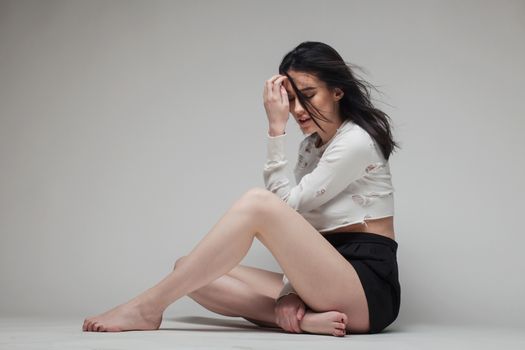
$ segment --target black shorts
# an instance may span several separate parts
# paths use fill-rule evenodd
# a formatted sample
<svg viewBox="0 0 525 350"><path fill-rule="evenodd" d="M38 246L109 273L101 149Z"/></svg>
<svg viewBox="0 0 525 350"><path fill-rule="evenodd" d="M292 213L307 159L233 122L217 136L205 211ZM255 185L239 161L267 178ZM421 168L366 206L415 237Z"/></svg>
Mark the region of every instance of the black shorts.
<svg viewBox="0 0 525 350"><path fill-rule="evenodd" d="M369 311L370 329L368 333L379 333L397 318L400 307L400 297L401 291L398 276L398 268L396 254L398 245L396 241L378 234L363 232L340 232L323 235L345 258L355 269L358 274L366 295Z"/></svg>

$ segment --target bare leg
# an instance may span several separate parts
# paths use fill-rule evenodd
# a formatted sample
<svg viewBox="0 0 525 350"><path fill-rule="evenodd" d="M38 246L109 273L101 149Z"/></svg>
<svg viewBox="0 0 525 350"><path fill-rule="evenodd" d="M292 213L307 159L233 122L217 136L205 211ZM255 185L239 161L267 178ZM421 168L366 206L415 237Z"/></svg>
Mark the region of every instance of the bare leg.
<svg viewBox="0 0 525 350"><path fill-rule="evenodd" d="M157 284L126 303L118 306L98 316L89 318L84 321L83 330L92 331L108 331L147 330L158 329L162 320L162 313L173 302L191 292L210 283L235 267L247 253L257 232L255 224L257 223L253 214L253 210L241 197L212 228L209 232L186 257L186 263L173 271Z"/></svg>
<svg viewBox="0 0 525 350"><path fill-rule="evenodd" d="M367 304L355 270L300 215L265 190L255 189L250 191L233 205L211 230L187 256L185 264L171 273L157 284L130 301L96 317L85 319L83 329L93 331L117 331L137 329L157 329L160 325L163 311L173 302L185 295L206 285L225 274L237 265L247 253L256 236L270 249L290 279L305 301L313 307L334 310L333 306L348 308L355 308L361 312ZM287 214L283 219L268 226L268 215L265 209L277 207L278 212ZM314 285L339 279L338 287L327 290L313 290ZM301 250L311 252L308 256L290 249L293 244L302 244ZM366 320L359 318L356 324L360 327ZM287 232L279 232L282 226ZM274 215L276 208L270 213Z"/></svg>
<svg viewBox="0 0 525 350"><path fill-rule="evenodd" d="M251 285L232 276L228 273L209 284L187 295L189 297L210 311L223 315L233 317L242 317L258 326L282 329L279 325L275 323L275 297L264 295L255 290L258 286ZM301 327L293 332L300 333L305 332L315 334L326 334L336 336L344 336L347 316L343 313L336 311L332 311L317 313L308 309L299 325ZM244 266L239 266L246 272L260 275L262 280L256 281L258 285L265 282L272 283L264 274L259 273L260 269L256 269ZM249 276L252 281L254 276ZM277 289L275 296L279 293Z"/></svg>
<svg viewBox="0 0 525 350"><path fill-rule="evenodd" d="M207 285L186 295L199 304L212 312L231 317L241 317L258 326L282 329L276 322L275 307L275 300L283 286L282 274L252 266L238 265L229 272ZM286 329L287 332L300 333L306 332L316 334L324 334L336 336L345 336L347 315L336 310L318 313L311 311L306 304L307 310L297 329ZM174 269L184 263L185 257L181 257L176 261Z"/></svg>

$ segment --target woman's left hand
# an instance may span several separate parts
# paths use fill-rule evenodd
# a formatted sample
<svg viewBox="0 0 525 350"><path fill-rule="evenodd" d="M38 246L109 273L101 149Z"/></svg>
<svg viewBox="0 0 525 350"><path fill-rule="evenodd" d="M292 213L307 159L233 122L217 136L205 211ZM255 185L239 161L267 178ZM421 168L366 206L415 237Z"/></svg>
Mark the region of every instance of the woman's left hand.
<svg viewBox="0 0 525 350"><path fill-rule="evenodd" d="M276 318L275 323L285 330L289 332L302 333L301 325L300 325L305 313L306 308L305 304L299 296L295 293L291 293L278 299L275 304L274 311Z"/></svg>

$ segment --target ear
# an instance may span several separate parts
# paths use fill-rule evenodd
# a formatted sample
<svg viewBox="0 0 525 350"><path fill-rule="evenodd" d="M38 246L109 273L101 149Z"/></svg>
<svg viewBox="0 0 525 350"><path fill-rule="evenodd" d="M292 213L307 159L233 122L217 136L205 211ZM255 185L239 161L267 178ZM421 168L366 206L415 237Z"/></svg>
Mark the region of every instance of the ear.
<svg viewBox="0 0 525 350"><path fill-rule="evenodd" d="M339 88L335 88L334 91L334 97L335 101L337 101L341 99L344 95L344 92Z"/></svg>

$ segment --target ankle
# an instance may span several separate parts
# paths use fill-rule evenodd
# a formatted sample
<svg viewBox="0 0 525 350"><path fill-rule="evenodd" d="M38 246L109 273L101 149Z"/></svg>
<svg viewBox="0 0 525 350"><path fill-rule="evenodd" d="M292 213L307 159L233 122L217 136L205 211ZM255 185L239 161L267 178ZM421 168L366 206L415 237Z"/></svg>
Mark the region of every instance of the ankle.
<svg viewBox="0 0 525 350"><path fill-rule="evenodd" d="M310 316L316 314L315 312L310 309L307 308L305 311L305 312L302 318L299 322L302 323L302 322L305 318Z"/></svg>
<svg viewBox="0 0 525 350"><path fill-rule="evenodd" d="M130 303L139 310L142 316L146 318L154 318L163 313L165 309L156 299L145 295L132 300Z"/></svg>

